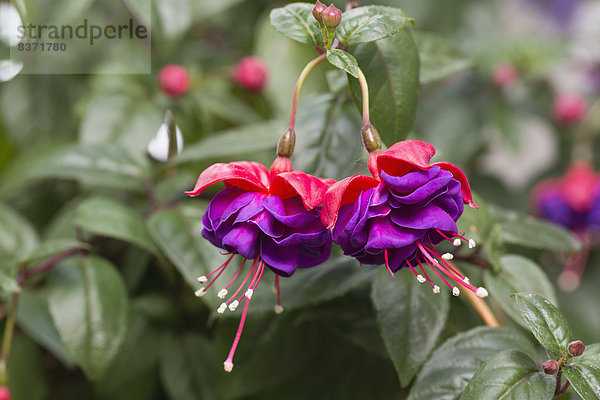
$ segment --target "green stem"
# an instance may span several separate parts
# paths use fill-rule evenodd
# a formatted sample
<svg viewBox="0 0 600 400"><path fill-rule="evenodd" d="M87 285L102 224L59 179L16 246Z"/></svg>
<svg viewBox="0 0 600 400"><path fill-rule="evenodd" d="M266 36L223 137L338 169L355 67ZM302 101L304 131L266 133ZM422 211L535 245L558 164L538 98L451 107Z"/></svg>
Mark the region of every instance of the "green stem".
<svg viewBox="0 0 600 400"><path fill-rule="evenodd" d="M363 125L370 125L369 95L369 91L367 81L365 76L360 68L358 68L358 79L360 86L362 94L362 111Z"/></svg>
<svg viewBox="0 0 600 400"><path fill-rule="evenodd" d="M0 385L6 385L6 375L6 367L8 360L10 352L16 317L19 295L19 293L13 293L11 301L11 305L7 317L2 345L1 355L0 362Z"/></svg>
<svg viewBox="0 0 600 400"><path fill-rule="evenodd" d="M572 160L582 160L588 162L593 162L593 141L595 136L600 129L600 100L599 100L592 104L586 116L580 123L574 132L575 142L573 147Z"/></svg>
<svg viewBox="0 0 600 400"><path fill-rule="evenodd" d="M290 114L288 129L294 130L298 101L300 91L302 86L308 75L317 65L326 60L326 54L322 54L309 62L304 68L299 76L294 89Z"/></svg>

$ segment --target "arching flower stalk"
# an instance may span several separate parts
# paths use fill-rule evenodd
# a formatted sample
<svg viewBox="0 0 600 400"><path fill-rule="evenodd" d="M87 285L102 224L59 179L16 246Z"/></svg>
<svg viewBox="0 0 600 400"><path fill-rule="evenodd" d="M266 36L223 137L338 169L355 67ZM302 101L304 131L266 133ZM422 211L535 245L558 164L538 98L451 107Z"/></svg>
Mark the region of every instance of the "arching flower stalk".
<svg viewBox="0 0 600 400"><path fill-rule="evenodd" d="M429 283L434 293L439 293L441 288L432 281L431 276L435 275L448 286L455 297L460 294L461 287L474 292L481 299L488 295L486 288L473 286L469 279L446 262L454 257L451 253L439 254L434 245L444 240L451 242L455 247L465 243L470 249L476 246L475 241L457 232L456 222L463 213L463 202L475 207L468 182L462 171L452 164L444 162L428 164L435 151L429 143L411 140L397 143L385 151L373 150L369 156L369 167L372 177L358 175L347 178L331 186L326 193L323 205L322 220L325 226L332 228L333 240L341 246L345 254L355 257L363 264L385 264L391 274L404 267L410 268L419 283Z"/></svg>
<svg viewBox="0 0 600 400"><path fill-rule="evenodd" d="M277 293L276 313L280 313L283 309L280 303L279 276L286 277L293 275L297 268L309 268L322 263L330 256L331 234L322 224L320 218L320 205L327 188L332 181L322 180L300 171L292 171L291 161L285 157L278 157L269 170L261 164L254 162L237 162L213 165L201 173L194 189L186 193L195 197L209 186L218 182L225 182L226 188L213 197L202 218L203 227L202 235L213 244L227 252L228 257L223 264L207 275L197 278L203 286L195 292L197 296L203 296L209 288L216 284L223 272L229 268L235 255L240 255L243 259L230 281L219 288L218 297L224 300L216 311L223 314L227 309L233 311L244 301L244 306L239 326L232 346L224 365L225 371L230 372L233 367L233 357L241 336L251 298L256 290L266 268L275 273L275 289ZM242 271L250 263L247 273Z"/></svg>

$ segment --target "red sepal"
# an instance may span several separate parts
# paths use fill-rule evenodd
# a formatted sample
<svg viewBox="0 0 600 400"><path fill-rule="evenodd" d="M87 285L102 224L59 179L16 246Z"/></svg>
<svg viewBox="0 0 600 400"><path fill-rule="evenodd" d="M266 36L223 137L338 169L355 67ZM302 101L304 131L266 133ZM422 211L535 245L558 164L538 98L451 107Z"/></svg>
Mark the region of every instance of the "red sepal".
<svg viewBox="0 0 600 400"><path fill-rule="evenodd" d="M431 165L434 166L438 166L442 169L452 173L454 179L458 181L461 185L461 191L464 203L465 203L474 208L478 209L479 207L474 203L469 183L464 173L458 167L453 164L446 162L438 162Z"/></svg>
<svg viewBox="0 0 600 400"><path fill-rule="evenodd" d="M265 166L257 162L253 162L241 161L243 162L221 163L215 164L209 167L201 173L193 190L184 193L192 196L196 196L209 186L215 183L223 181L229 187L237 187L249 191L264 192L268 191L269 181L269 173Z"/></svg>
<svg viewBox="0 0 600 400"><path fill-rule="evenodd" d="M379 171L384 171L388 174L394 176L402 176L411 170L415 168L426 170L430 168L429 162L435 153L433 146L425 142L414 140L407 140L396 143L386 150L373 152L369 156L368 166L370 171L374 178L380 180L380 176Z"/></svg>
<svg viewBox="0 0 600 400"><path fill-rule="evenodd" d="M344 179L332 185L327 191L323 200L323 208L321 212L321 219L324 225L329 229L334 226L338 216L338 212L341 206L355 201L362 192L378 185L379 181L373 178L361 175L356 175Z"/></svg>
<svg viewBox="0 0 600 400"><path fill-rule="evenodd" d="M278 196L283 199L289 198L299 194L305 207L310 210L316 207L322 203L324 195L327 190L328 185L318 178L300 171L294 171L281 173L273 177L271 182L270 193Z"/></svg>

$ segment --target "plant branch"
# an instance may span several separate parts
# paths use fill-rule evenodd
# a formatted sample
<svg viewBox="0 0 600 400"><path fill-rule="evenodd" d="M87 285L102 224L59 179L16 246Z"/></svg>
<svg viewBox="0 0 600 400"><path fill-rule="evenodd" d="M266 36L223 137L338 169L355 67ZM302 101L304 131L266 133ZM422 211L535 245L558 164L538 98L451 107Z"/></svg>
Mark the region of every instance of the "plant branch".
<svg viewBox="0 0 600 400"><path fill-rule="evenodd" d="M463 293L465 294L472 305L485 323L487 325L491 327L499 327L500 324L491 310L485 301L481 298L477 297L475 293L469 290L465 290ZM458 267L451 261L447 260L446 262L460 274L464 275Z"/></svg>
<svg viewBox="0 0 600 400"><path fill-rule="evenodd" d="M360 85L362 96L362 110L363 126L372 124L370 123L369 96L369 91L367 81L365 76L360 68L358 68L358 80Z"/></svg>
<svg viewBox="0 0 600 400"><path fill-rule="evenodd" d="M326 60L326 54L321 54L321 55L310 61L304 68L299 76L295 86L292 98L292 102L289 122L288 129L294 130L298 101L300 91L303 84L309 74L317 65Z"/></svg>

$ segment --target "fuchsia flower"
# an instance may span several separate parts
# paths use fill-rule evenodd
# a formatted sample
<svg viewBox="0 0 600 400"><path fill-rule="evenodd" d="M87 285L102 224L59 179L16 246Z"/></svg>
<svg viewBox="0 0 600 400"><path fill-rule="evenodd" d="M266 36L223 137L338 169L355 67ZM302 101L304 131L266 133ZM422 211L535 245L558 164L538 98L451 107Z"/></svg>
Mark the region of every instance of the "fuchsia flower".
<svg viewBox="0 0 600 400"><path fill-rule="evenodd" d="M495 85L499 88L504 90L508 89L518 82L519 78L518 72L512 64L508 63L502 63L495 66L492 71L492 80Z"/></svg>
<svg viewBox="0 0 600 400"><path fill-rule="evenodd" d="M562 93L555 97L553 105L553 114L556 121L561 124L573 124L579 122L587 112L588 108L588 103L586 99L580 95L574 94Z"/></svg>
<svg viewBox="0 0 600 400"><path fill-rule="evenodd" d="M178 65L167 65L160 70L158 79L161 90L169 97L178 97L184 95L189 89L191 85L191 82L189 74L186 68Z"/></svg>
<svg viewBox="0 0 600 400"><path fill-rule="evenodd" d="M258 92L262 91L266 83L268 75L268 69L259 57L246 57L242 59L237 65L234 72L234 79L240 86L248 90Z"/></svg>
<svg viewBox="0 0 600 400"><path fill-rule="evenodd" d="M251 266L242 282L230 297L222 303L217 311L222 314L228 307L233 312L245 298L244 307L237 334L224 366L226 371L232 371L234 353L241 335L250 300L260 281L266 267L274 272L278 301L275 312L283 311L279 299L279 276L289 277L299 268L309 268L322 263L330 256L331 234L320 221L320 206L328 186L333 181L320 179L300 171L293 171L290 158L278 157L269 170L261 164L254 162L234 162L226 164L221 163L213 165L201 173L193 190L185 193L195 196L214 183L225 182L226 188L213 197L203 216L203 236L216 246L225 250L231 254L225 263L206 276L198 277L200 284L209 283L196 292L196 296L202 296L208 288L212 286L237 253L244 259L230 282L219 291L218 296L225 299L248 259L253 259Z"/></svg>
<svg viewBox="0 0 600 400"><path fill-rule="evenodd" d="M385 264L392 274L399 269L408 266L414 273L420 283L429 282L435 294L441 289L431 281L424 266L429 266L434 273L451 288L455 296L460 295L460 289L446 280L442 275L472 291L482 298L488 295L486 288L476 288L446 261L454 257L450 252L440 256L433 245L445 239L459 246L463 240L468 242L470 249L476 244L457 232L456 222L463 212L463 202L475 207L468 182L462 171L452 164L444 162L428 164L435 151L431 144L410 140L397 143L385 151L373 151L369 157L369 169L373 177L358 175L347 178L332 185L325 195L321 217L325 226L332 228L333 240L341 246L345 254L355 257L363 264ZM422 275L415 270L417 263L421 270Z"/></svg>

